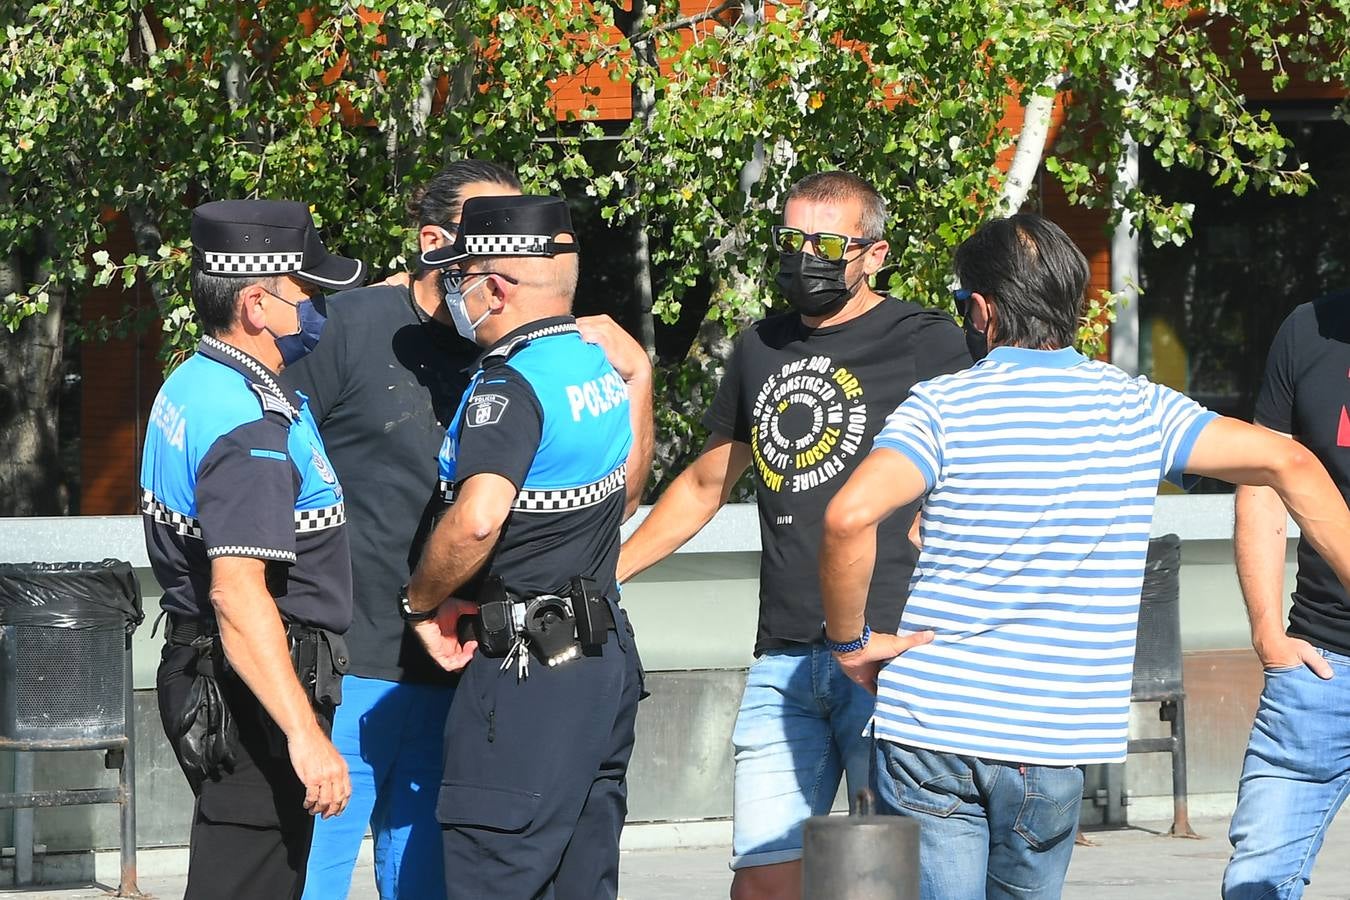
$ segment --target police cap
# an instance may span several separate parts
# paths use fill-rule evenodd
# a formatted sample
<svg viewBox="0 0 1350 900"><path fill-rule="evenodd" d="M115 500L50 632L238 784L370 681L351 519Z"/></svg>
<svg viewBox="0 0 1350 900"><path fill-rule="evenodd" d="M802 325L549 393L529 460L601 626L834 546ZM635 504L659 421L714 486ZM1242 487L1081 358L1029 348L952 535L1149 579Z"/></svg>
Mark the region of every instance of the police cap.
<svg viewBox="0 0 1350 900"><path fill-rule="evenodd" d="M330 290L343 290L361 286L368 271L362 262L329 253L323 245L308 208L297 201L246 199L208 202L194 209L191 226L191 240L201 271L210 274L235 277L292 275Z"/></svg>
<svg viewBox="0 0 1350 900"><path fill-rule="evenodd" d="M456 264L470 257L509 256L552 256L563 253L576 253L577 249L569 208L563 199L549 196L517 195L495 197L489 196L473 197L464 202L456 239L452 244L428 251L421 256L422 264L432 268ZM574 239L570 242L559 242L554 239L564 232Z"/></svg>

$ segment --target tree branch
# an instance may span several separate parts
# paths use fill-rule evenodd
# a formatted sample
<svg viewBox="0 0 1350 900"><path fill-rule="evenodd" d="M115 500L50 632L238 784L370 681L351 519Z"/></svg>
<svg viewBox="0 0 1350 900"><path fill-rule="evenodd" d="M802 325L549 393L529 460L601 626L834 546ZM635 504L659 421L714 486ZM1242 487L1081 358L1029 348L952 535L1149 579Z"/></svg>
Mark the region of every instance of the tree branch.
<svg viewBox="0 0 1350 900"><path fill-rule="evenodd" d="M742 0L724 0L717 6L696 14L689 15L656 25L640 33L629 38L630 44L634 46L647 43L657 35L690 27L720 16L742 5Z"/></svg>

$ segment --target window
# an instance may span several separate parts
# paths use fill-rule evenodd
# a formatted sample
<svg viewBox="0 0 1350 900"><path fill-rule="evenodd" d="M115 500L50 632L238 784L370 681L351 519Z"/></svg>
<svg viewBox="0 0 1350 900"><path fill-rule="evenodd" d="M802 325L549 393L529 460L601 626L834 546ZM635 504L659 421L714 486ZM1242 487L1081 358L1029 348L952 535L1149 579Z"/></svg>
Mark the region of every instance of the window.
<svg viewBox="0 0 1350 900"><path fill-rule="evenodd" d="M1268 350L1279 326L1294 307L1330 291L1350 287L1350 125L1333 118L1329 107L1273 110L1282 132L1292 140L1286 166L1306 162L1318 185L1304 196L1271 197L1255 190L1236 197L1227 187L1213 187L1208 175L1181 169L1164 170L1143 153L1140 182L1147 190L1195 204L1192 239L1184 246L1153 247L1146 235L1140 243L1140 369L1152 379L1179 389L1221 414L1250 420L1262 379ZM1232 490L1225 485L1209 481L1200 490Z"/></svg>

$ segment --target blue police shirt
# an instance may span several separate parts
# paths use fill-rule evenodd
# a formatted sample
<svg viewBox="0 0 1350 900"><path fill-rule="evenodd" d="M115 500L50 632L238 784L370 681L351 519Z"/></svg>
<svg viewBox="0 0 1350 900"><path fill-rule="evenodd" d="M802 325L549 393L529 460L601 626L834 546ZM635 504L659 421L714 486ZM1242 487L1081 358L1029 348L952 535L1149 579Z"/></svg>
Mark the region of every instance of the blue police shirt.
<svg viewBox="0 0 1350 900"><path fill-rule="evenodd" d="M261 559L267 563L267 586L286 620L343 633L352 618L351 568L342 491L302 395L284 390L265 366L239 349L207 336L197 352L166 379L152 407L141 469L142 511L148 552L156 576L165 591L160 603L166 611L186 617L210 618L215 614L209 599L210 559L233 556Z"/></svg>
<svg viewBox="0 0 1350 900"><path fill-rule="evenodd" d="M563 591L573 575L595 578L602 591L614 596L619 534L626 495L626 461L632 439L627 388L600 348L583 341L571 316L538 320L506 336L487 351L449 427L440 455L441 490L446 503L453 502L456 487L474 475L490 472L509 479L519 490L495 551L481 574L500 575L508 591L524 596Z"/></svg>

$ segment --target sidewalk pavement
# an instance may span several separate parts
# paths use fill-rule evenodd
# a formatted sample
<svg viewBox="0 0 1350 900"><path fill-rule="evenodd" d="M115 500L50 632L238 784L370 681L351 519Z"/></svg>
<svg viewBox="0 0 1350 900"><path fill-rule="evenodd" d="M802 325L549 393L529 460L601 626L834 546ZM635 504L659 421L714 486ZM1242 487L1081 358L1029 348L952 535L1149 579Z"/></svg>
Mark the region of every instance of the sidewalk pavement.
<svg viewBox="0 0 1350 900"><path fill-rule="evenodd" d="M1200 840L1179 839L1166 836L1168 822L1145 823L1123 829L1088 831L1087 836L1096 846L1076 846L1062 900L1162 900L1218 897L1220 880L1229 850L1226 819L1198 819L1192 822ZM728 847L625 851L621 860L621 900L719 900L727 897L731 876L727 867ZM1331 827L1304 900L1344 900L1350 893L1350 819ZM92 900L109 896L99 885L23 891L0 890L2 900ZM140 879L141 890L163 900L181 897L186 880L182 874ZM378 900L369 866L358 867L349 900Z"/></svg>

